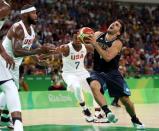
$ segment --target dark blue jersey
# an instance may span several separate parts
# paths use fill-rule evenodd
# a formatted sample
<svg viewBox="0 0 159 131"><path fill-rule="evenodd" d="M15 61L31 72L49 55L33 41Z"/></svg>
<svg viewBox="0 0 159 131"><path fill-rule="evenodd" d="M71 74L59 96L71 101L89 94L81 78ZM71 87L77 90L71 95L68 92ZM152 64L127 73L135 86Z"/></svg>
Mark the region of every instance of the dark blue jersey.
<svg viewBox="0 0 159 131"><path fill-rule="evenodd" d="M114 70L118 70L120 57L121 55L119 54L114 58L110 61L108 62L105 61L99 54L95 49L94 54L94 70L100 72L106 72L106 73L111 71ZM98 42L100 46L104 49L111 47L114 41L118 39L120 38L118 38L116 39L111 41L107 41L105 38L106 33L102 33L97 39L96 41Z"/></svg>

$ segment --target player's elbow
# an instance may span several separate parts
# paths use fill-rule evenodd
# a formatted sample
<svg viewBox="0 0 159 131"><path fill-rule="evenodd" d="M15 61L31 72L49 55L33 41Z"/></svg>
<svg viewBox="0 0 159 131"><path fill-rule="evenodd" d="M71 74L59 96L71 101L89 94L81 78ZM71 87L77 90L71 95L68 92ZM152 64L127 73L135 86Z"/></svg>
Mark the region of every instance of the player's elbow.
<svg viewBox="0 0 159 131"><path fill-rule="evenodd" d="M106 62L110 62L112 59L113 58L109 55L103 57Z"/></svg>
<svg viewBox="0 0 159 131"><path fill-rule="evenodd" d="M109 58L104 58L106 62L110 62L112 60Z"/></svg>

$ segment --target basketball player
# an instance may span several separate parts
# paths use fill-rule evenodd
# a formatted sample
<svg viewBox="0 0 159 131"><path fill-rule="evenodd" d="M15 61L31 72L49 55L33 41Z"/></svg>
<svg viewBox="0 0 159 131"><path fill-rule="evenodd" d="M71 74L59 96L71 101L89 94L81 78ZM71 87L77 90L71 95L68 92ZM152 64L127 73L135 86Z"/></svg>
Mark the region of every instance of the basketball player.
<svg viewBox="0 0 159 131"><path fill-rule="evenodd" d="M94 67L99 70L96 72L92 73L91 77L87 78L87 80L90 85L95 98L98 103L101 107L105 113L110 122L112 122L116 121L116 118L114 114L110 111L108 107L105 99L103 95L106 86L108 89L109 95L113 97L119 97L120 101L122 102L131 118L131 120L134 126L138 129L143 129L144 125L140 122L136 115L135 111L134 106L129 97L130 95L130 91L127 84L120 73L118 69L119 65L119 61L123 44L120 38L120 37L124 31L124 25L123 21L119 20L115 20L109 27L106 33L100 32L96 32L94 37L91 37L89 42L93 45L94 49Z"/></svg>
<svg viewBox="0 0 159 131"><path fill-rule="evenodd" d="M35 49L31 49L35 36L34 30L32 26L34 24L36 24L37 18L36 9L34 6L30 5L26 5L22 8L21 13L21 21L18 22L14 24L13 25L9 30L2 44L3 44L4 48L9 55L12 56L16 64L14 69L8 70L5 66L6 62L5 61L1 56L0 59L0 67L3 72L2 71L1 80L1 84L0 86L3 92L1 95L3 95L2 99L0 101L3 101L4 104L6 99L7 106L12 116L12 118L14 126L14 131L23 131L22 121L21 112L21 106L18 92L19 84L19 67L22 61L24 56L26 56L44 53L49 53L50 51L50 47L48 46L44 46L38 47Z"/></svg>
<svg viewBox="0 0 159 131"><path fill-rule="evenodd" d="M0 29L1 31L1 29L3 26L3 25L5 22L6 17L10 14L11 10L11 5L9 4L4 0L0 0ZM1 43L2 39L2 35L0 31L0 53L0 54L6 62L6 67L10 69L10 68L14 68L15 64L13 58L8 55L4 49L4 48ZM6 126L6 124L9 128L13 128L13 124L10 121L9 111L7 110L2 109L4 110L2 111L0 111L1 118L0 121L0 125ZM0 70L0 74L4 73L2 72L4 71ZM0 84L1 86L1 82L2 82L0 77ZM2 106L4 102L2 101L0 101L2 104ZM16 8L15 4L13 7ZM3 94L2 97L3 99ZM1 100L1 95L0 98Z"/></svg>
<svg viewBox="0 0 159 131"><path fill-rule="evenodd" d="M62 45L59 47L57 47L56 52L60 52L62 55L63 66L62 69L62 76L67 85L67 90L70 91L74 92L76 98L83 110L83 113L87 122L92 122L94 121L94 117L92 115L90 111L87 107L84 100L83 91L90 92L92 95L92 93L88 84L86 80L86 78L90 76L88 71L85 68L84 63L84 59L88 51L92 51L93 48L92 47L90 48L81 43L81 42L77 36L77 34L74 34L73 39L73 41L67 44L63 45ZM104 120L99 120L94 122L108 122ZM95 102L95 107L97 107L97 105Z"/></svg>
<svg viewBox="0 0 159 131"><path fill-rule="evenodd" d="M10 6L6 1L2 0L0 0L0 31L1 29L1 28L3 25L5 21L5 19L4 21L5 17L9 15L11 10L10 11ZM14 64L13 58L8 55L4 49L1 43L2 38L0 38L0 54L4 59L6 62L6 66L10 68L13 67L14 69L15 62Z"/></svg>

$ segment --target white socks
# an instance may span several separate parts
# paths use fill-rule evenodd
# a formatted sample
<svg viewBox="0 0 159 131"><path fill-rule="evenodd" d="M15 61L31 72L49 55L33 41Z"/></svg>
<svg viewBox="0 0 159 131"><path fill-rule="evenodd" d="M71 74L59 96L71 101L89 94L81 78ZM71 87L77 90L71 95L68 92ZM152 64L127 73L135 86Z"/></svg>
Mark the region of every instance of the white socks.
<svg viewBox="0 0 159 131"><path fill-rule="evenodd" d="M14 131L23 131L23 125L21 121L20 120L16 120L14 124Z"/></svg>

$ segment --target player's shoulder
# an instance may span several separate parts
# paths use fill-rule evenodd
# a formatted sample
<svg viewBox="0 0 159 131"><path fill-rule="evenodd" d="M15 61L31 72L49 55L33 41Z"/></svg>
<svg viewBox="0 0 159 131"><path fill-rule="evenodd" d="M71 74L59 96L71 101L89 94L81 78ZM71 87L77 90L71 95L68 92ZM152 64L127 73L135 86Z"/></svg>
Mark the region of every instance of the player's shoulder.
<svg viewBox="0 0 159 131"><path fill-rule="evenodd" d="M102 36L103 32L99 31L96 31L94 34L97 39L101 34Z"/></svg>
<svg viewBox="0 0 159 131"><path fill-rule="evenodd" d="M123 40L119 38L117 38L114 42L122 45L123 44Z"/></svg>
<svg viewBox="0 0 159 131"><path fill-rule="evenodd" d="M18 31L23 29L20 23L18 22L14 23L12 26L13 30Z"/></svg>
<svg viewBox="0 0 159 131"><path fill-rule="evenodd" d="M68 44L62 44L64 45L60 45L59 48L61 53L64 54L68 52L69 52L69 48Z"/></svg>
<svg viewBox="0 0 159 131"><path fill-rule="evenodd" d="M24 35L24 31L22 25L18 22L13 24L11 29L13 33L17 36L23 36Z"/></svg>
<svg viewBox="0 0 159 131"><path fill-rule="evenodd" d="M113 46L119 48L121 51L121 49L123 46L123 41L122 43L121 39L117 39L113 42Z"/></svg>

